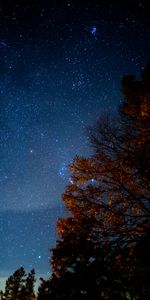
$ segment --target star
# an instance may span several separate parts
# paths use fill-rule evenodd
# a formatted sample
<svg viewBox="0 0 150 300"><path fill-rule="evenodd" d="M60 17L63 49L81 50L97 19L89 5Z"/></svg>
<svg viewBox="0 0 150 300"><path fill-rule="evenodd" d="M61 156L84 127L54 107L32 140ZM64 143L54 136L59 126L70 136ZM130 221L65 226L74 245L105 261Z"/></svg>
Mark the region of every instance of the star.
<svg viewBox="0 0 150 300"><path fill-rule="evenodd" d="M2 2L0 10L1 19L0 56L0 156L0 192L1 198L0 205L1 255L0 270L4 270L8 276L20 265L34 267L38 265L41 273L51 272L47 256L47 249L54 247L56 238L54 224L57 218L64 214L61 202L61 195L68 184L75 184L69 172L68 166L76 155L87 156L93 151L90 147L90 141L87 137L87 128L92 125L104 114L115 114L122 100L119 86L122 76L131 73L137 76L149 57L149 12L143 0L138 0L133 11L110 0L110 5L105 0L101 6L97 0L97 6L88 0L84 6L76 1L67 0L65 5L60 5L60 1L54 0L51 6L50 1L41 1L32 5L28 5L22 0L13 9ZM96 187L99 183L93 178L87 183ZM7 260L7 253L12 259ZM134 39L135 32L139 32Z"/></svg>
<svg viewBox="0 0 150 300"><path fill-rule="evenodd" d="M91 34L94 36L97 34L97 30L96 26L92 26L90 29Z"/></svg>
<svg viewBox="0 0 150 300"><path fill-rule="evenodd" d="M65 177L64 176L67 170L67 167L65 163L62 163L60 167L58 172L61 177Z"/></svg>

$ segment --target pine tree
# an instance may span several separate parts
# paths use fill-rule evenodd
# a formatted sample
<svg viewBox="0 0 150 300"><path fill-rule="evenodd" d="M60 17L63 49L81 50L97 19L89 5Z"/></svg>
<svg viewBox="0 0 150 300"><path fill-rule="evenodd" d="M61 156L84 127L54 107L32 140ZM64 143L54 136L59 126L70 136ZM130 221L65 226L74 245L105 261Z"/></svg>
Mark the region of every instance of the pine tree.
<svg viewBox="0 0 150 300"><path fill-rule="evenodd" d="M9 277L6 282L5 291L3 297L4 299L11 300L19 300L20 296L20 291L21 293L22 288L24 285L24 281L25 271L23 267L20 267L19 269L14 272L14 274Z"/></svg>
<svg viewBox="0 0 150 300"><path fill-rule="evenodd" d="M9 300L32 300L36 299L34 291L35 274L34 270L31 270L27 275L23 267L21 267L18 269L7 279L4 294L3 292L1 298L4 300L4 299Z"/></svg>
<svg viewBox="0 0 150 300"><path fill-rule="evenodd" d="M35 281L35 272L33 268L28 274L26 278L25 277L25 282L23 287L22 288L20 293L20 297L19 300L31 300L35 299L34 285Z"/></svg>

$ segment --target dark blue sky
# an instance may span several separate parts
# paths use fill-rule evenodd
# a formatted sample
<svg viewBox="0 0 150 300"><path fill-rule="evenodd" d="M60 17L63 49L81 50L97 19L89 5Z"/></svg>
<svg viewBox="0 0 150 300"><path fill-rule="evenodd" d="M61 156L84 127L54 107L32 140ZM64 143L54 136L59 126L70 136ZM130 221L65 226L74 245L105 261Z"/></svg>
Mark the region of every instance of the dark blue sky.
<svg viewBox="0 0 150 300"><path fill-rule="evenodd" d="M28 270L34 267L38 274L45 274L50 271L48 247L54 246L56 237L55 226L56 218L64 213L61 201L61 194L70 178L66 166L76 154L89 155L89 143L86 134L86 127L94 123L98 117L104 113L115 115L122 98L120 80L124 74L133 74L138 76L140 71L149 61L150 44L149 1L90 1L86 0L81 4L76 1L24 1L6 1L0 5L0 164L0 229L1 237L0 252L1 256L0 267L0 274L1 278L10 274L22 265Z"/></svg>

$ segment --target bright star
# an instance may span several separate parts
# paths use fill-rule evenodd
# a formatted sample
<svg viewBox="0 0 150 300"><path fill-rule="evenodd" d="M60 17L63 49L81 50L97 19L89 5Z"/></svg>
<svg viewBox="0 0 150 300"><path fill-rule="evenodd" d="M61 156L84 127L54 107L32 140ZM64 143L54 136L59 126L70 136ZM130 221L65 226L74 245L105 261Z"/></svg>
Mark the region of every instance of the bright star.
<svg viewBox="0 0 150 300"><path fill-rule="evenodd" d="M73 181L71 177L69 177L69 181L72 185L73 183Z"/></svg>
<svg viewBox="0 0 150 300"><path fill-rule="evenodd" d="M91 34L94 36L95 36L97 32L97 28L94 26L93 25L90 29Z"/></svg>
<svg viewBox="0 0 150 300"><path fill-rule="evenodd" d="M58 172L61 177L65 176L66 170L67 172L67 167L65 163L62 163L60 167Z"/></svg>

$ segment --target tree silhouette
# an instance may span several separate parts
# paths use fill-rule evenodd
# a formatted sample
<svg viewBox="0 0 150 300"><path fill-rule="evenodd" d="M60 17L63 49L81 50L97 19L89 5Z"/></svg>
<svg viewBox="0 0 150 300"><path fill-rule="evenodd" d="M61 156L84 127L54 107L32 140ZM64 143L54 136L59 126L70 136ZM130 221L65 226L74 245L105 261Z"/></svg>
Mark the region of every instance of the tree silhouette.
<svg viewBox="0 0 150 300"><path fill-rule="evenodd" d="M34 270L31 270L27 276L23 267L21 267L18 269L7 279L4 294L2 291L1 295L1 299L12 300L31 300L36 299L35 296L34 290L35 274Z"/></svg>
<svg viewBox="0 0 150 300"><path fill-rule="evenodd" d="M25 280L25 283L21 290L20 296L19 300L31 300L35 299L34 287L35 279L35 272L33 268L28 274Z"/></svg>
<svg viewBox="0 0 150 300"><path fill-rule="evenodd" d="M19 299L20 293L22 288L24 284L24 281L25 271L23 267L20 268L14 272L14 274L9 277L6 282L5 292L3 296L4 299L16 300Z"/></svg>
<svg viewBox="0 0 150 300"><path fill-rule="evenodd" d="M149 169L150 165L150 93L150 68L148 65L142 72L140 80L136 80L133 76L125 76L122 81L122 89L124 97L118 116L115 121L108 117L102 118L94 127L89 129L89 133L94 151L90 158L76 157L70 167L72 175L70 183L66 188L62 197L69 215L57 221L57 230L60 237L56 244L56 248L52 250L52 257L51 262L53 273L51 279L47 282L43 282L42 288L49 293L49 299L102 299L148 299L150 292L148 286L149 264L144 264L139 254L139 248L144 253L148 253L149 245L146 241L149 237L150 197Z"/></svg>

